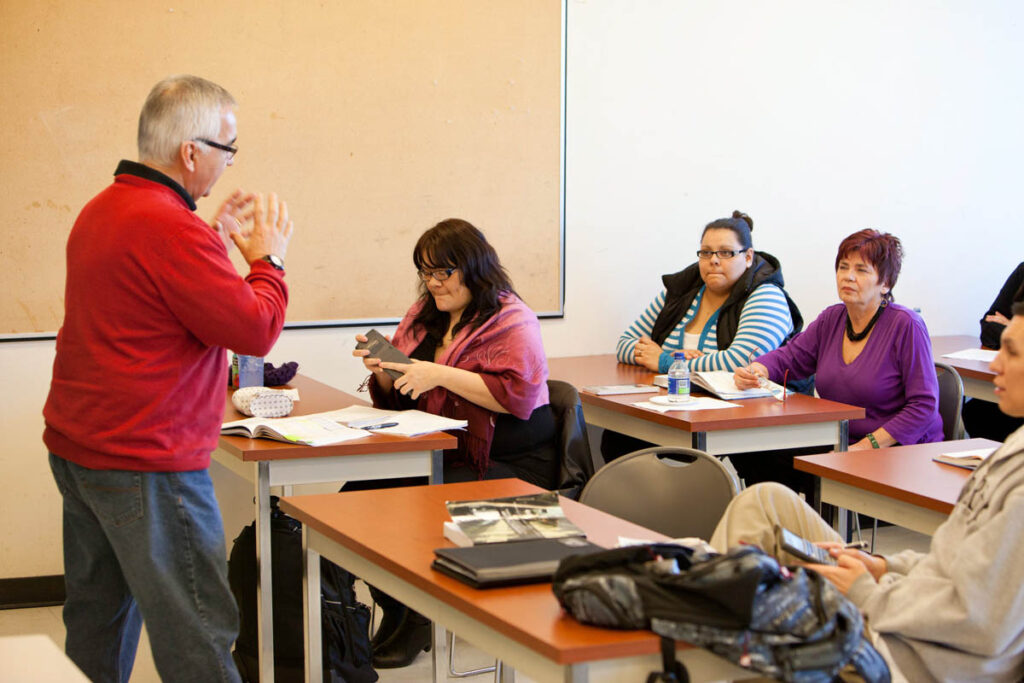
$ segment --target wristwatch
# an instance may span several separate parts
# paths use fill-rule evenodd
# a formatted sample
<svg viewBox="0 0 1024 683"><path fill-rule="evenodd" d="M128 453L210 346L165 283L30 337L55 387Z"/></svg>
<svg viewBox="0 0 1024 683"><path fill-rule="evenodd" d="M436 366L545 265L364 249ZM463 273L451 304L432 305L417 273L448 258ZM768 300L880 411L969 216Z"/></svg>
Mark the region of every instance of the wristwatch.
<svg viewBox="0 0 1024 683"><path fill-rule="evenodd" d="M268 263L278 271L284 271L284 264L283 260L279 257L273 254L269 254L264 256L259 259Z"/></svg>

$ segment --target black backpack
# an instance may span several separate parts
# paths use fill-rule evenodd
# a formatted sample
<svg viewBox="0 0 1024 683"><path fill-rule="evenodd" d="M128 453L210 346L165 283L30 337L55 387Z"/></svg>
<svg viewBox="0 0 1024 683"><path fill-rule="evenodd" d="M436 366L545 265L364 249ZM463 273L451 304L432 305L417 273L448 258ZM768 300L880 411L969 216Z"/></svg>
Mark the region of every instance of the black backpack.
<svg viewBox="0 0 1024 683"><path fill-rule="evenodd" d="M675 658L675 643L677 639L709 650L745 668L773 678L801 683L825 683L834 679L849 664L869 683L890 683L889 668L865 636L860 611L823 577L800 567L786 567L754 546L739 546L724 554L695 559L691 548L669 544L651 544L570 557L562 561L554 577L553 589L562 607L581 622L610 628L637 629L649 628L662 637L663 672L653 672L647 680L689 681L687 671Z"/></svg>
<svg viewBox="0 0 1024 683"><path fill-rule="evenodd" d="M301 523L280 511L277 496L271 496L271 546L273 585L273 616L275 679L278 683L301 683L304 679L305 650L304 646L302 574L303 563ZM372 666L369 633L370 614L367 606L357 601L354 590L354 576L321 557L321 613L323 668L324 681L351 683L373 683L379 678ZM258 622L256 592L257 579L255 522L243 529L235 540L229 558L228 580L240 612L240 630L233 655L243 681L258 683Z"/></svg>

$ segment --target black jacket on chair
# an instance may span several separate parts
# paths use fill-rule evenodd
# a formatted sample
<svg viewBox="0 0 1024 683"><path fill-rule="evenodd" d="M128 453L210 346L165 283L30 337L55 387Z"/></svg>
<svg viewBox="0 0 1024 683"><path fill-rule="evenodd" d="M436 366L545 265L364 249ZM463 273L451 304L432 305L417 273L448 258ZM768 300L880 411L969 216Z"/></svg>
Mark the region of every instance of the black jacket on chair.
<svg viewBox="0 0 1024 683"><path fill-rule="evenodd" d="M557 488L562 495L576 499L584 486L595 471L581 402L577 390L571 384L557 380L548 380L549 399L558 427L559 451L561 455L557 480Z"/></svg>

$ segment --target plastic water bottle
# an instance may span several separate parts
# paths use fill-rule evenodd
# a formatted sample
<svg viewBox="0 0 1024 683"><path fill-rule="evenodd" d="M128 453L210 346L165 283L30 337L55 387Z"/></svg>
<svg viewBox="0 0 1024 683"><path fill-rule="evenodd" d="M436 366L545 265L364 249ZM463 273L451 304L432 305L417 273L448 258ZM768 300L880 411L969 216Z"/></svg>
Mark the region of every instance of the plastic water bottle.
<svg viewBox="0 0 1024 683"><path fill-rule="evenodd" d="M668 401L674 403L684 403L690 401L690 373L688 365L683 352L674 352L673 355L674 360L668 371Z"/></svg>

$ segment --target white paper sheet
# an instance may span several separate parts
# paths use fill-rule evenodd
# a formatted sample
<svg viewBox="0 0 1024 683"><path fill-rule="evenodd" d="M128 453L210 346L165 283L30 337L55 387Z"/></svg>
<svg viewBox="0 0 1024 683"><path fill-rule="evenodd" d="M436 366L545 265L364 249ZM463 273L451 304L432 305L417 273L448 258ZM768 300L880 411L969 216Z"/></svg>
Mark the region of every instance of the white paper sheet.
<svg viewBox="0 0 1024 683"><path fill-rule="evenodd" d="M351 406L346 408L329 412L331 418L343 423L369 418L380 418L390 422L398 422L397 426L371 430L375 433L414 436L445 430L464 428L468 425L465 420L455 420L417 410L396 411L379 409L368 406Z"/></svg>
<svg viewBox="0 0 1024 683"><path fill-rule="evenodd" d="M991 362L999 352L995 350L976 348L970 348L946 354L941 357L963 360L970 360L986 362Z"/></svg>
<svg viewBox="0 0 1024 683"><path fill-rule="evenodd" d="M717 409L740 407L736 404L709 397L691 397L690 401L680 404L673 404L669 405L661 404L656 404L649 401L639 401L632 404L633 406L661 413L665 413L673 411L687 411Z"/></svg>

